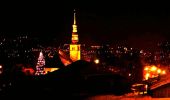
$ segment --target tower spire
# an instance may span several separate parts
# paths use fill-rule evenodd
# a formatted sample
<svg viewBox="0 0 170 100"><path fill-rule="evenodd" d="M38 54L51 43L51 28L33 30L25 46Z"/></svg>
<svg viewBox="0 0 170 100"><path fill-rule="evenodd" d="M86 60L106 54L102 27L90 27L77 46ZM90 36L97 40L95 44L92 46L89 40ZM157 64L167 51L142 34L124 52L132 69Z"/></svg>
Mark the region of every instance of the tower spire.
<svg viewBox="0 0 170 100"><path fill-rule="evenodd" d="M72 27L73 27L73 31L71 32L76 33L77 33L77 29L76 20L76 12L74 8L74 21Z"/></svg>
<svg viewBox="0 0 170 100"><path fill-rule="evenodd" d="M72 24L76 25L76 10L74 8L74 23Z"/></svg>
<svg viewBox="0 0 170 100"><path fill-rule="evenodd" d="M71 39L72 43L70 45L70 49L69 47L70 51L70 57L73 62L79 60L80 60L81 57L80 54L81 56L80 49L81 51L80 46L82 45L78 44L78 42L79 40L77 32L76 18L76 12L74 8L74 21L72 27L73 27L72 34L72 38Z"/></svg>

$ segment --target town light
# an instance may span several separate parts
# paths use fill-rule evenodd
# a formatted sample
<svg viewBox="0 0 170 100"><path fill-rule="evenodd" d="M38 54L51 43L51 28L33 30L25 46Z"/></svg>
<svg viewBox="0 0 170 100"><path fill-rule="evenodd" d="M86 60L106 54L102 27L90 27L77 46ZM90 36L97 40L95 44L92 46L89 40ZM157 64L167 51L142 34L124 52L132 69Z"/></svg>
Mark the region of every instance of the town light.
<svg viewBox="0 0 170 100"><path fill-rule="evenodd" d="M159 75L161 73L161 69L158 69L157 72Z"/></svg>
<svg viewBox="0 0 170 100"><path fill-rule="evenodd" d="M147 81L150 75L148 72L145 76L145 78Z"/></svg>
<svg viewBox="0 0 170 100"><path fill-rule="evenodd" d="M144 70L146 70L146 71L150 69L147 67L146 66Z"/></svg>
<svg viewBox="0 0 170 100"><path fill-rule="evenodd" d="M96 59L94 60L95 64L99 64L99 59Z"/></svg>
<svg viewBox="0 0 170 100"><path fill-rule="evenodd" d="M144 74L144 79L147 80L150 78L158 77L160 75L165 75L167 73L166 70L161 69L160 66L158 67L154 65L150 66L145 66L144 68L144 72L143 76Z"/></svg>
<svg viewBox="0 0 170 100"><path fill-rule="evenodd" d="M166 74L166 71L164 70L163 69L162 74Z"/></svg>
<svg viewBox="0 0 170 100"><path fill-rule="evenodd" d="M0 74L2 74L3 70L3 68L1 64L0 66Z"/></svg>
<svg viewBox="0 0 170 100"><path fill-rule="evenodd" d="M156 66L152 66L151 69L151 71L156 71L157 69L157 67Z"/></svg>

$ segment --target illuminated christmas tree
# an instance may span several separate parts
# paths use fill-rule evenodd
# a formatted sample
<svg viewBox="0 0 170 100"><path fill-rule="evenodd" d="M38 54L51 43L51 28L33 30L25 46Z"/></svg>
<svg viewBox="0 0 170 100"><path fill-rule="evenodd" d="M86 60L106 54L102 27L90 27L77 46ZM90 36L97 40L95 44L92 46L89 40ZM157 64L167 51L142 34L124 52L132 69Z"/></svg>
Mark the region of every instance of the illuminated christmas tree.
<svg viewBox="0 0 170 100"><path fill-rule="evenodd" d="M38 60L36 67L36 71L35 75L44 75L45 74L44 67L45 63L45 59L42 52L40 52Z"/></svg>

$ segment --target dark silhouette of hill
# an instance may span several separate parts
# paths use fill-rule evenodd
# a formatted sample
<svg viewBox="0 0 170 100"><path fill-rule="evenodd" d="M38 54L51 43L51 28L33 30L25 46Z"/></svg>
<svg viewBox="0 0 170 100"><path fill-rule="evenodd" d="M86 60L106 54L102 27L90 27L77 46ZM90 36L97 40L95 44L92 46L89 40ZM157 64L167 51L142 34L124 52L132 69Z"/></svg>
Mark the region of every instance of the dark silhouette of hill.
<svg viewBox="0 0 170 100"><path fill-rule="evenodd" d="M49 84L52 86L54 86L53 89L56 88L56 90L60 91L60 93L62 93L61 91L64 91L64 94L69 93L67 94L74 93L72 94L77 93L80 95L79 93L83 92L91 94L106 93L113 93L117 95L120 95L130 91L130 84L128 80L125 78L119 75L110 73L105 73L102 71L97 69L97 67L101 67L93 63L88 62L81 60L79 60L67 66L66 67L48 74L49 75L46 75L44 79L49 81L48 82L47 84L51 83Z"/></svg>
<svg viewBox="0 0 170 100"><path fill-rule="evenodd" d="M92 95L108 94L121 95L127 92L129 92L130 86L130 85L127 79L119 75L117 75L110 73L104 73L104 72L97 69L98 65L81 60L79 60L65 67L53 72L43 76L25 77L27 76L18 76L19 80L14 80L13 85L13 86L10 92L6 93L7 97L12 96L16 97L29 95L30 99L32 97L36 97L43 98L47 97L61 98L61 100L68 98L79 99L85 98Z"/></svg>
<svg viewBox="0 0 170 100"><path fill-rule="evenodd" d="M46 75L45 77L59 77L63 75L63 78L65 74L78 75L78 76L82 75L89 74L97 73L97 69L95 68L98 66L96 66L92 63L81 60L77 61L67 66L65 66L65 67L55 71Z"/></svg>

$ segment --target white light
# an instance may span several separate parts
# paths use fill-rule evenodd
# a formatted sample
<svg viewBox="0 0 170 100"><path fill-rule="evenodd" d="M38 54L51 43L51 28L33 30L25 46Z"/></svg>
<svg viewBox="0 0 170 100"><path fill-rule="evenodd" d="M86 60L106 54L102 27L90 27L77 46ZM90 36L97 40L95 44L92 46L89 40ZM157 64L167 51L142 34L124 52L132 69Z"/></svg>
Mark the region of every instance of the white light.
<svg viewBox="0 0 170 100"><path fill-rule="evenodd" d="M95 59L94 62L97 64L99 64L99 59Z"/></svg>

